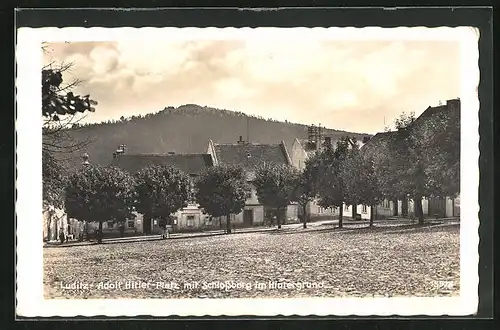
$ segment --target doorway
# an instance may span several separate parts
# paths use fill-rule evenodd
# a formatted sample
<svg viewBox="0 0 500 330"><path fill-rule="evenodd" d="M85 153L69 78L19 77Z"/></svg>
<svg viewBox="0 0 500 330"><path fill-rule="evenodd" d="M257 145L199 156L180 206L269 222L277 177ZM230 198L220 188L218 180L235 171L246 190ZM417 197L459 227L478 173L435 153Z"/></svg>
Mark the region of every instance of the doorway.
<svg viewBox="0 0 500 330"><path fill-rule="evenodd" d="M143 233L146 234L151 234L151 229L152 231L151 224L152 219L148 217L144 217L143 220Z"/></svg>
<svg viewBox="0 0 500 330"><path fill-rule="evenodd" d="M430 198L428 201L428 215L434 217L445 217L446 215L446 199L442 198Z"/></svg>
<svg viewBox="0 0 500 330"><path fill-rule="evenodd" d="M409 208L408 206L409 202L408 204L408 200L407 198L403 198L402 202L401 213L402 216L407 217L408 215L408 208Z"/></svg>
<svg viewBox="0 0 500 330"><path fill-rule="evenodd" d="M252 226L253 224L253 209L249 209L251 210L244 210L243 217L243 222L245 226Z"/></svg>

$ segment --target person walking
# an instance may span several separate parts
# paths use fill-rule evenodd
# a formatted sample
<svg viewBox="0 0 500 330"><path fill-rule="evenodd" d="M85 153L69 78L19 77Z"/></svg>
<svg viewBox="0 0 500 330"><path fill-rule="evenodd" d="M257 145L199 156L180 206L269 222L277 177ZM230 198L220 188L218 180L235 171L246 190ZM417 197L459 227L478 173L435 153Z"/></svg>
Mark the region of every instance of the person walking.
<svg viewBox="0 0 500 330"><path fill-rule="evenodd" d="M158 223L161 231L162 240L163 239L167 238L166 235L166 227L167 223L166 219L160 218Z"/></svg>
<svg viewBox="0 0 500 330"><path fill-rule="evenodd" d="M64 243L66 238L64 232L63 228L61 226L60 231L59 238L62 245Z"/></svg>

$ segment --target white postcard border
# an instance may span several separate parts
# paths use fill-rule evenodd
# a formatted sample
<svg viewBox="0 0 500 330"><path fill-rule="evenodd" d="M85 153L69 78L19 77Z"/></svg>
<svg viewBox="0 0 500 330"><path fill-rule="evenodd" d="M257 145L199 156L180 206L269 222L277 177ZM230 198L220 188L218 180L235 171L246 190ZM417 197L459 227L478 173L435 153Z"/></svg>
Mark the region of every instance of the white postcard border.
<svg viewBox="0 0 500 330"><path fill-rule="evenodd" d="M422 27L385 29L377 27L361 28L292 28L288 29L268 28L203 28L38 28L18 28L16 57L17 61L17 118L16 122L17 162L17 195L16 208L17 218L16 245L17 315L26 317L71 316L134 316L141 315L164 316L172 315L185 316L253 315L257 316L290 315L366 315L452 315L456 316L476 313L478 301L478 238L479 136L479 103L477 89L479 83L478 52L479 31L471 27L447 28L430 28ZM97 299L73 300L44 299L43 294L42 197L41 174L41 135L42 119L40 115L41 101L40 72L42 65L41 42L74 41L111 41L123 38L138 38L149 38L175 40L205 39L210 40L252 38L271 40L275 38L293 38L297 43L302 38L322 38L352 40L392 40L396 39L413 40L455 40L461 43L461 182L461 218L468 220L460 223L460 263L461 273L459 297L431 298L324 298L272 299L123 299L113 300Z"/></svg>

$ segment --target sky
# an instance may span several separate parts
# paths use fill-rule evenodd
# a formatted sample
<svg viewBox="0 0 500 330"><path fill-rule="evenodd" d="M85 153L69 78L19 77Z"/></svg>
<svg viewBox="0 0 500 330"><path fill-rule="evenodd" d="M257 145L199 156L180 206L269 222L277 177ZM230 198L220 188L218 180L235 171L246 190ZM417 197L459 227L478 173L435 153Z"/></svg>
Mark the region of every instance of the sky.
<svg viewBox="0 0 500 330"><path fill-rule="evenodd" d="M318 124L335 129L372 134L381 131L403 112L414 112L417 116L427 108L460 96L460 45L458 41L424 40L314 40L295 42L288 39L258 40L254 39L171 41L145 38L112 42L69 42L49 43L45 48L44 63L73 63L72 69L64 75L64 81L83 80L74 92L89 95L99 103L95 112L86 117L86 121L94 122L160 111L165 107L193 104L243 112L249 114L304 124Z"/></svg>

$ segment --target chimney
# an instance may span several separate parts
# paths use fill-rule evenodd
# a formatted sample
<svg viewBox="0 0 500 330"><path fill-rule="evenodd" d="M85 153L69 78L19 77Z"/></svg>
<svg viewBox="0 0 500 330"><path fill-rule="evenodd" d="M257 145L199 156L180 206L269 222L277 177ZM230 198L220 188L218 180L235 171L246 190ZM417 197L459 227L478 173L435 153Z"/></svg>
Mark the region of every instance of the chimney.
<svg viewBox="0 0 500 330"><path fill-rule="evenodd" d="M446 103L447 108L452 111L460 111L461 104L460 103L460 99L458 98L456 99L447 100Z"/></svg>

